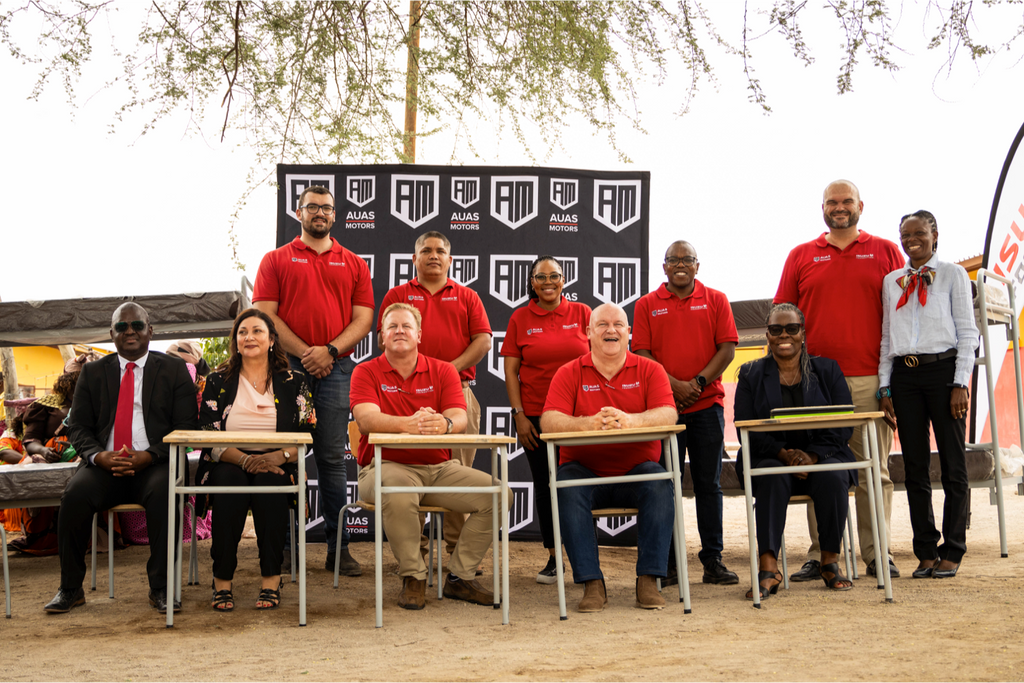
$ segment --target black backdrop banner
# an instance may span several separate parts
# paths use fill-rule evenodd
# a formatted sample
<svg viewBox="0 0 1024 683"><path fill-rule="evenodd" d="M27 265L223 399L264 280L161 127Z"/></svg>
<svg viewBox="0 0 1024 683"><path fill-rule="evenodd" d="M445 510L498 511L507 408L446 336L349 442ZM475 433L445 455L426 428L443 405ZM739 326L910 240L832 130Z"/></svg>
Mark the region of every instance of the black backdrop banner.
<svg viewBox="0 0 1024 683"><path fill-rule="evenodd" d="M634 302L647 292L649 237L650 174L646 172L614 172L532 167L478 167L387 165L278 165L277 246L291 242L302 230L295 213L302 190L315 184L329 188L338 207L331 236L367 261L373 280L374 299L378 307L388 290L415 277L412 255L416 238L425 231L438 230L451 240L452 265L448 276L480 294L494 333L491 351L478 366L474 392L481 405L483 433L516 436L505 387L500 349L511 313L528 302L528 266L538 255L551 254L561 260L566 278L564 296L594 307L607 301L623 306L632 321ZM539 540L532 477L520 445L510 452L509 476L512 495L510 528L514 540ZM635 545L635 519L613 518L599 521L599 533L603 544ZM309 456L310 508L307 538L310 542L324 542L314 460ZM373 516L357 509L348 519L353 541L373 539ZM380 354L373 331L352 352L358 363ZM357 494L356 461L349 456L349 501ZM490 471L488 452L479 452L475 467Z"/></svg>

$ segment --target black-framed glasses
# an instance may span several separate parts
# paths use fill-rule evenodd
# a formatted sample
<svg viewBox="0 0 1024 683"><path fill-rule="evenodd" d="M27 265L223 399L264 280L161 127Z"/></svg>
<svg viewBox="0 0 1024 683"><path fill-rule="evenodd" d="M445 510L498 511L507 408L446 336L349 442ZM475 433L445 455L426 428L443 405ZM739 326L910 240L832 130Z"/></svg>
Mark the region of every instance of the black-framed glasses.
<svg viewBox="0 0 1024 683"><path fill-rule="evenodd" d="M129 326L136 332L142 332L149 326L146 322L139 320L134 320L129 323L123 321L114 323L113 328L116 333L121 334L127 331Z"/></svg>
<svg viewBox="0 0 1024 683"><path fill-rule="evenodd" d="M699 263L699 261L696 257L690 256L686 256L681 258L673 257L666 257L665 264L671 267L674 267L680 264L689 267L693 266Z"/></svg>
<svg viewBox="0 0 1024 683"><path fill-rule="evenodd" d="M330 205L324 205L309 204L299 207L314 215L321 211L322 211L325 216L329 216L333 214L335 210L335 207Z"/></svg>
<svg viewBox="0 0 1024 683"><path fill-rule="evenodd" d="M553 283L557 283L562 279L563 275L560 273L553 273L549 275L541 273L532 276L534 281L543 284L549 282Z"/></svg>
<svg viewBox="0 0 1024 683"><path fill-rule="evenodd" d="M802 324L790 323L792 324L780 325L768 325L767 330L768 334L774 337L782 335L783 331L790 336L796 336L803 330L804 326Z"/></svg>

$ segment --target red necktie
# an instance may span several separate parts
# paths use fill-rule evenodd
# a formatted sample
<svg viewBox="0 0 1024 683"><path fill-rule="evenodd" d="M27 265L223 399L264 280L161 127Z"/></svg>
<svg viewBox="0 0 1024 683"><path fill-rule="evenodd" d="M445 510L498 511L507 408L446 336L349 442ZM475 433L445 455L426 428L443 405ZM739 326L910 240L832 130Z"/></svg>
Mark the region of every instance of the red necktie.
<svg viewBox="0 0 1024 683"><path fill-rule="evenodd" d="M121 382L117 405L114 428L114 442L113 447L115 451L120 450L123 445L132 450L133 445L132 438L132 426L134 407L134 390L135 386L134 373L135 363L129 362Z"/></svg>

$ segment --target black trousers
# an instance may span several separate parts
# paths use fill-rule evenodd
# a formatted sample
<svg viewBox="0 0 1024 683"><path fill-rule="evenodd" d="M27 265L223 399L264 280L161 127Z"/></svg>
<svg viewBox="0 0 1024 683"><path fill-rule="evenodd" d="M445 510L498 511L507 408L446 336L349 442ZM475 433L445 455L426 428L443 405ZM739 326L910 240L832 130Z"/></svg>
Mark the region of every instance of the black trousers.
<svg viewBox="0 0 1024 683"><path fill-rule="evenodd" d="M808 495L813 502L818 525L818 538L821 549L826 552L840 553L842 535L848 513L850 476L848 471L810 472L805 480L790 474L764 475L752 478L753 495L756 501L755 510L756 532L759 556L769 552L778 558L786 522L790 498L794 495ZM758 462L756 467L783 467L783 462L772 459L765 459ZM840 461L828 457L818 464L826 464Z"/></svg>
<svg viewBox="0 0 1024 683"><path fill-rule="evenodd" d="M64 490L58 515L58 552L61 569L61 589L73 592L82 586L86 573L85 557L90 538L93 514L121 504L132 503L145 507L150 549L147 571L150 589L156 591L165 589L167 584L167 525L169 469L167 463L156 463L132 476L116 477L110 472L98 466L83 466L74 475Z"/></svg>
<svg viewBox="0 0 1024 683"><path fill-rule="evenodd" d="M537 512L537 518L542 537L543 547L547 549L554 548L553 518L552 513L547 455L547 444L541 440L537 449L530 449L523 446L534 482L534 499ZM540 417L527 416L539 434L541 433L540 422ZM559 451L556 446L556 459Z"/></svg>
<svg viewBox="0 0 1024 683"><path fill-rule="evenodd" d="M211 556L213 560L213 576L218 579L232 581L237 565L237 549L243 532L248 511L251 506L259 554L261 577L281 575L288 518L289 493L246 493L212 494L213 503ZM272 473L250 474L234 463L219 462L212 470L207 485L216 486L292 486L295 466L284 467L286 474L282 475Z"/></svg>
<svg viewBox="0 0 1024 683"><path fill-rule="evenodd" d="M946 560L959 563L966 551L966 530L969 500L969 487L965 444L966 418L954 418L950 412L951 386L955 373L955 358L951 358L910 369L900 362L894 364L891 380L892 398L905 465L907 494L909 503L915 556L920 560ZM931 455L929 423L934 431L939 457L944 497L942 532L941 537L934 523L930 469ZM945 543L939 545L940 537Z"/></svg>

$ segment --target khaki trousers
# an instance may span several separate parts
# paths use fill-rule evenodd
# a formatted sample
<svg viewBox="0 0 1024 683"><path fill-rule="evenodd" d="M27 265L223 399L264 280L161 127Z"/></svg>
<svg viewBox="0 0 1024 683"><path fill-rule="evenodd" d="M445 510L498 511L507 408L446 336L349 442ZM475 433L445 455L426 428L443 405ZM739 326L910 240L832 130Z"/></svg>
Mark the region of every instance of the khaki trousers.
<svg viewBox="0 0 1024 683"><path fill-rule="evenodd" d="M462 384L464 397L467 405L467 425L466 434L475 435L480 434L481 408L468 382L464 380ZM447 552L452 554L461 534L465 520L464 515L454 514L446 514L444 520L443 531ZM467 467L472 468L474 463L477 449L452 449L452 461L458 462ZM425 549L427 540L425 536L421 539L421 544Z"/></svg>
<svg viewBox="0 0 1024 683"><path fill-rule="evenodd" d="M382 508L383 526L392 551L399 563L399 576L427 580L427 569L419 549L422 529L418 508L419 504L445 507L457 512L469 514L458 544L454 548L448 571L465 580L473 580L478 566L491 545L493 510L491 493L448 494L391 493L384 497ZM491 486L491 476L451 460L435 465L407 465L386 461L382 463L381 480L383 486ZM374 466L370 465L359 472L359 494L365 501L377 504L374 476Z"/></svg>
<svg viewBox="0 0 1024 683"><path fill-rule="evenodd" d="M866 565L876 558L876 550L873 545L867 487L870 483L870 472L862 469L859 474L855 497L858 533L861 555ZM889 477L888 468L888 456L891 449L893 438L892 430L879 418L876 423L880 444L880 461L886 536L891 540L890 529L891 509L894 486ZM874 412L880 409L876 393L879 387L877 375L845 378L857 412ZM820 547L818 541L817 524L812 505L807 505L808 529L812 542L808 552L808 559L820 560ZM869 460L862 438L862 431L858 426L848 444L858 460Z"/></svg>

